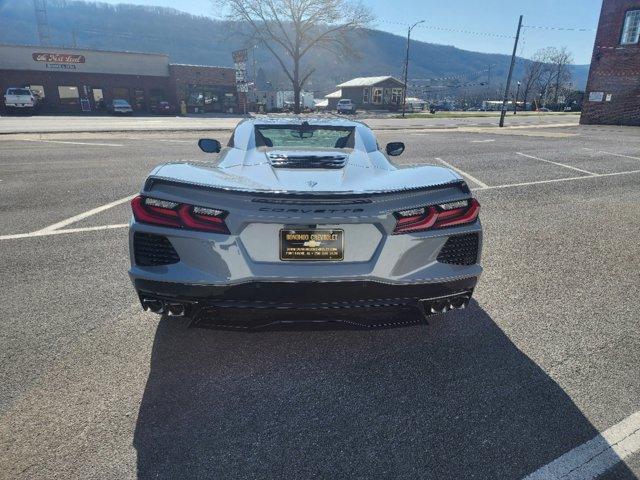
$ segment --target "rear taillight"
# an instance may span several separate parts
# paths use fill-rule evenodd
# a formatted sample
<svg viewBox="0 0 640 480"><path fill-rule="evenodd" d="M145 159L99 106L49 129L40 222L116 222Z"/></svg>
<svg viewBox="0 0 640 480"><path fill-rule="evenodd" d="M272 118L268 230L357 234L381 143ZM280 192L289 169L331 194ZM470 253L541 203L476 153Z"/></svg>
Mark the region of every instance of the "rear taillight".
<svg viewBox="0 0 640 480"><path fill-rule="evenodd" d="M229 230L224 222L227 212L222 210L162 200L140 196L136 196L131 203L134 216L137 222L175 228L181 228L218 233L229 234Z"/></svg>
<svg viewBox="0 0 640 480"><path fill-rule="evenodd" d="M397 222L394 232L395 234L416 232L425 230L449 227L467 224L475 221L479 215L480 205L476 199L465 200L453 202L397 212L395 214Z"/></svg>

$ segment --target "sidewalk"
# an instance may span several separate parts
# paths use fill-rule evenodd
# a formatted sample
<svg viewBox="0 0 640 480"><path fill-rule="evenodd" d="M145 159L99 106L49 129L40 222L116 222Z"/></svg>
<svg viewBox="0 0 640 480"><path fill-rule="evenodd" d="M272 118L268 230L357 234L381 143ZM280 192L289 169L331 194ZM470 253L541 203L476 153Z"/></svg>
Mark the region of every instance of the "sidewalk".
<svg viewBox="0 0 640 480"><path fill-rule="evenodd" d="M0 116L0 135L21 134L76 133L139 132L231 131L246 116L207 117L196 116L182 117L115 117L99 116L93 117L71 116ZM484 118L439 118L435 116L425 118L353 118L356 120L366 122L373 130L447 129L470 126L497 127L497 118L490 117ZM530 116L509 117L506 122L508 126L550 125L555 123L578 124L579 116L567 115L560 117L552 115Z"/></svg>

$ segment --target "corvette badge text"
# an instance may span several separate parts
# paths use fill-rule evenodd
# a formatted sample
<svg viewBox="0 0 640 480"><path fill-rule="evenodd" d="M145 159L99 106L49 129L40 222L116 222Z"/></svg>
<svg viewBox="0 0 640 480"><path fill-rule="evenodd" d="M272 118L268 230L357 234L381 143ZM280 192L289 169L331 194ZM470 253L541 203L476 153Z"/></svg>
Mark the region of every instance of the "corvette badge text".
<svg viewBox="0 0 640 480"><path fill-rule="evenodd" d="M293 208L275 208L263 207L258 210L263 212L302 213L306 214L309 213L359 213L364 212L364 209L359 208L353 209L315 209Z"/></svg>

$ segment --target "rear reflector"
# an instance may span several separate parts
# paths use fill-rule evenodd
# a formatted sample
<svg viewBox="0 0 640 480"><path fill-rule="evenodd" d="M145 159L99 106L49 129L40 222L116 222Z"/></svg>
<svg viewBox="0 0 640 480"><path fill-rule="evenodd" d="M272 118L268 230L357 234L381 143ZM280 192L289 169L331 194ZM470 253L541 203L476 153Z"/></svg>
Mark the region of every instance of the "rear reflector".
<svg viewBox="0 0 640 480"><path fill-rule="evenodd" d="M196 206L141 196L136 196L131 203L134 216L137 222L174 228L180 228L217 233L230 234L224 220L228 212L207 207Z"/></svg>
<svg viewBox="0 0 640 480"><path fill-rule="evenodd" d="M458 201L416 209L401 211L396 213L397 222L394 232L395 234L416 232L425 230L457 226L472 223L478 218L480 207L479 203L475 198L470 200Z"/></svg>

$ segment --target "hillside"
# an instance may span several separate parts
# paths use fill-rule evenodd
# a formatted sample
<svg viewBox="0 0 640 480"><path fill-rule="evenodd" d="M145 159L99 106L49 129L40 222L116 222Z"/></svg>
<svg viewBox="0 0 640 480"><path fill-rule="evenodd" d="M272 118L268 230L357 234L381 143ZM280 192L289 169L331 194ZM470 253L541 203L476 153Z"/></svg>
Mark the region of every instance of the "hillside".
<svg viewBox="0 0 640 480"><path fill-rule="evenodd" d="M194 16L167 8L126 5L113 5L60 0L48 0L48 15L53 45L72 47L74 32L77 47L167 53L174 63L232 66L231 52L245 46L244 39L238 32L238 25L230 22L218 21L202 16ZM492 83L497 89L506 76L509 60L508 55L476 53L449 46L412 41L411 84L475 84L488 81L488 66L492 65ZM406 42L403 37L376 30L370 30L356 40L360 58L344 61L324 52L317 52L307 61L317 69L307 88L324 93L330 91L337 83L358 76L391 74L400 77ZM37 45L38 40L32 1L20 0L0 0L0 17L2 21L0 32L0 43ZM286 81L284 74L274 67L273 60L264 48L256 48L255 53L256 65L274 85L285 87ZM575 66L573 83L579 88L584 88L589 66ZM516 71L516 79L520 76L527 61L519 58Z"/></svg>

